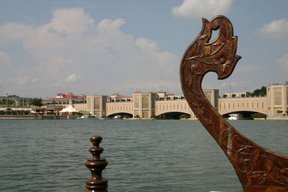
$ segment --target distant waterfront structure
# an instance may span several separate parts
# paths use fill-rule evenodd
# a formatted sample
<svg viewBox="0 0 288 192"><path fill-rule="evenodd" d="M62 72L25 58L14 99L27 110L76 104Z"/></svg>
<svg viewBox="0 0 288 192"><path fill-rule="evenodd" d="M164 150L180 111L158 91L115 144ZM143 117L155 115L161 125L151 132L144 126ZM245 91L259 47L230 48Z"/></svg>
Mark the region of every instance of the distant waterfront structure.
<svg viewBox="0 0 288 192"><path fill-rule="evenodd" d="M74 106L77 110L86 111L95 116L99 118L113 117L121 114L130 118L134 118L149 119L157 117L162 117L170 113L177 113L186 114L186 116L192 119L196 118L183 96L175 96L173 93L160 91L155 93L151 92L135 92L130 96L122 96L118 94L114 94L111 96L87 96L87 103L78 104L74 104ZM208 89L203 91L207 98L214 107L218 110L218 101L219 91L215 89Z"/></svg>
<svg viewBox="0 0 288 192"><path fill-rule="evenodd" d="M250 95L250 93L248 92L231 92L227 93L224 93L223 96L225 98L233 98L238 97L236 98L243 97L249 97Z"/></svg>
<svg viewBox="0 0 288 192"><path fill-rule="evenodd" d="M287 116L288 112L288 84L287 82L284 84L273 84L267 87L267 100L268 116L272 117L279 116Z"/></svg>
<svg viewBox="0 0 288 192"><path fill-rule="evenodd" d="M15 95L8 95L6 96L0 96L0 106L5 107L29 107L31 103L31 101L35 98L26 97L22 97Z"/></svg>
<svg viewBox="0 0 288 192"><path fill-rule="evenodd" d="M84 94L76 95L73 93L70 92L66 93L58 93L55 97L44 99L42 99L42 103L43 105L58 104L58 105L65 104L70 104L68 103L72 102L72 104L79 103L86 103L86 95Z"/></svg>
<svg viewBox="0 0 288 192"><path fill-rule="evenodd" d="M87 96L87 103L79 104L74 104L75 108L78 110L88 111L97 117L101 118L112 117L121 114L129 117L130 118L140 118L147 119L164 116L170 113L180 113L185 115L191 119L195 119L196 118L183 96L175 96L174 94L163 91L160 91L155 93L150 92L150 93L135 92L130 96L123 96L118 94L114 94L111 96ZM224 98L219 98L219 90L215 89L207 89L203 91L206 97L215 109L222 115L226 115L245 112L258 114L262 117L270 119L280 119L284 117L287 118L288 110L288 83L283 84L272 84L267 87L267 96L252 97L251 98L247 92L240 92L234 96L230 95Z"/></svg>
<svg viewBox="0 0 288 192"><path fill-rule="evenodd" d="M111 102L119 102L130 101L132 100L132 96L128 96L120 95L119 93L115 93L110 96L107 96L108 101Z"/></svg>
<svg viewBox="0 0 288 192"><path fill-rule="evenodd" d="M266 115L268 119L276 119L287 118L288 112L288 82L281 84L272 84L266 87L267 96L251 97L250 96L246 97L240 94L236 95L235 92L233 98L232 95L228 95L227 97L219 99L219 110L220 114L226 114L235 112L248 111L260 113Z"/></svg>
<svg viewBox="0 0 288 192"><path fill-rule="evenodd" d="M178 96L168 91L148 92L142 92L138 91L133 93L132 95L126 96L116 93L109 96L105 95L87 96L83 94L78 95L71 93L60 93L55 96L48 99L42 99L43 106L30 106L34 98L25 98L14 95L4 96L0 97L0 114L18 114L18 111L25 111L25 114L32 110L30 113L34 113L42 115L54 115L58 117L60 110L72 104L79 114L89 114L98 118L138 118L142 119L161 118L170 118L197 119L188 105L184 96ZM243 92L227 94L225 97L219 97L219 89L204 89L204 94L213 107L223 116L227 117L231 114L243 114L245 113L249 115L254 114L253 118L282 119L288 119L288 83L282 84L272 84L266 87L267 96L249 96L249 92Z"/></svg>

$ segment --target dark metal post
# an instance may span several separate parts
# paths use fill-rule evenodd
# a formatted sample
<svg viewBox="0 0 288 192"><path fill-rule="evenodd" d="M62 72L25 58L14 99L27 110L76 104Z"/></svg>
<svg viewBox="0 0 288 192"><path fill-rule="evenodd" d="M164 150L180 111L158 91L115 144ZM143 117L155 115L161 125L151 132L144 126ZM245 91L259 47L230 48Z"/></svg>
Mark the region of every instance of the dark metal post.
<svg viewBox="0 0 288 192"><path fill-rule="evenodd" d="M92 136L90 139L93 145L89 150L92 155L92 158L88 159L85 164L87 168L91 171L91 175L90 179L85 182L85 188L90 192L108 192L107 188L108 186L108 180L103 178L102 179L102 174L103 168L104 170L108 163L104 158L101 158L100 155L104 149L101 147L99 145L102 140L102 136Z"/></svg>

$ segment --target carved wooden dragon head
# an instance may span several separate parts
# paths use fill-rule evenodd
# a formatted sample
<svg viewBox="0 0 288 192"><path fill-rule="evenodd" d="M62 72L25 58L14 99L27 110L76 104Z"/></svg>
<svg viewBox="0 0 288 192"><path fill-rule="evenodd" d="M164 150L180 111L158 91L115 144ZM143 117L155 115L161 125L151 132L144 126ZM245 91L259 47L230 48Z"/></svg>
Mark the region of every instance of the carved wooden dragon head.
<svg viewBox="0 0 288 192"><path fill-rule="evenodd" d="M204 75L209 72L212 71L218 74L218 79L224 79L230 76L234 69L238 61L241 57L236 55L237 47L237 38L233 33L233 27L229 19L224 16L218 16L210 21L203 19L203 26L202 30L196 39L188 48L184 54L180 67L180 76L182 89L185 97L189 105L197 117L212 136L231 162L236 172L245 192L288 192L288 157L283 155L274 153L265 149L251 141L241 134L220 115L213 107L206 98L202 90L201 85ZM210 42L212 31L219 29L219 33L215 40Z"/></svg>

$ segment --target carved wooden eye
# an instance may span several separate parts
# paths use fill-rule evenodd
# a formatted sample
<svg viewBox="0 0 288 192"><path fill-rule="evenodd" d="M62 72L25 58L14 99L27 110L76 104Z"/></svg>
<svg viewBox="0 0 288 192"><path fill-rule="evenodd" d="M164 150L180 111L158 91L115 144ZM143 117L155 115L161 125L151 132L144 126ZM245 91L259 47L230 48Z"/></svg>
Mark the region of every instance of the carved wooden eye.
<svg viewBox="0 0 288 192"><path fill-rule="evenodd" d="M222 57L221 59L220 57L220 64L224 64L226 61L226 59Z"/></svg>

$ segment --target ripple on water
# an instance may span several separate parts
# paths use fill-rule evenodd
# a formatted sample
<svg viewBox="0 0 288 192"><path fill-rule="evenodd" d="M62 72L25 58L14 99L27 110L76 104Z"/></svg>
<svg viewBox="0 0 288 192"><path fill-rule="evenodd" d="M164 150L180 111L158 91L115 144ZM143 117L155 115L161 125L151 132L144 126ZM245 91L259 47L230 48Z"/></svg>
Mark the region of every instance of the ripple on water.
<svg viewBox="0 0 288 192"><path fill-rule="evenodd" d="M63 120L41 121L0 121L0 150L1 154L0 169L0 192L23 191L64 191L83 191L84 182L90 177L90 172L84 165L86 159L92 157L88 150L91 145L89 139L92 135L99 134L104 138L101 144L105 149L102 155L109 163L103 174L109 181L109 191L118 192L150 192L154 191L161 192L192 192L214 191L233 192L243 191L231 166L222 152L198 121L117 121L111 120L67 121ZM274 122L237 121L235 126L242 132L258 142L277 151L287 151L288 126L284 123Z"/></svg>

